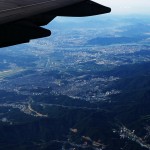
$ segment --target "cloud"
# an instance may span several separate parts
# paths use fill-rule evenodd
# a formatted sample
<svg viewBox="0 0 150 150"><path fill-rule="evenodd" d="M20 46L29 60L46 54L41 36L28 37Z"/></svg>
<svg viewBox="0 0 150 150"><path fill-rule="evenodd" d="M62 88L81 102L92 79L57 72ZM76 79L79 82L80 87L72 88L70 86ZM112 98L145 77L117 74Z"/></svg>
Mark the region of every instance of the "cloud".
<svg viewBox="0 0 150 150"><path fill-rule="evenodd" d="M104 5L108 6L112 8L112 13L117 14L145 14L149 15L150 13L150 0L94 0L94 1Z"/></svg>

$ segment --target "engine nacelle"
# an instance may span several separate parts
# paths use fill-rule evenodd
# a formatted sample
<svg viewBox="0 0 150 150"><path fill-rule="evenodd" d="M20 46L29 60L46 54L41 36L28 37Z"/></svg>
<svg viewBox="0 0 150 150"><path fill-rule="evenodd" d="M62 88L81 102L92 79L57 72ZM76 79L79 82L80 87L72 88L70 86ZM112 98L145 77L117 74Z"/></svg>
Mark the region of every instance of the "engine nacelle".
<svg viewBox="0 0 150 150"><path fill-rule="evenodd" d="M51 31L35 25L33 24L31 24L23 22L18 22L20 23L14 23L11 25L12 24L5 25L1 25L0 28L0 47L10 46L18 44L26 43L33 39L35 39L49 36L51 35Z"/></svg>

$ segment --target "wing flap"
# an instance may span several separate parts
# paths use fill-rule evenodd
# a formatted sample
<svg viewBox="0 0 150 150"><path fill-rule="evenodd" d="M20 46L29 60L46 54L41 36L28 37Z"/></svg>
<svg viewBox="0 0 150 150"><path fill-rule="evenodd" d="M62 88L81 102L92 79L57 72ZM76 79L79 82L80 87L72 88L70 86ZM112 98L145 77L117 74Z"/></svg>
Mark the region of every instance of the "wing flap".
<svg viewBox="0 0 150 150"><path fill-rule="evenodd" d="M108 13L112 10L110 8L99 4L92 1L85 1L83 2L82 2L75 4L74 5L65 7L60 9L53 12L52 13L53 15L60 16L64 16L79 17L91 16L96 15Z"/></svg>

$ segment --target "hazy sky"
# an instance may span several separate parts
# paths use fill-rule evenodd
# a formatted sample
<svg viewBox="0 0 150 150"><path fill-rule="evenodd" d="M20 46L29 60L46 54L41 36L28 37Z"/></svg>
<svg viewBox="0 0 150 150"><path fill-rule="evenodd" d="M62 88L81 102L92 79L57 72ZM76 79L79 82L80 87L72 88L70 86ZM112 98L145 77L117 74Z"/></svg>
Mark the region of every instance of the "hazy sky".
<svg viewBox="0 0 150 150"><path fill-rule="evenodd" d="M93 0L99 3L103 4L107 6L110 6L112 9L112 13L114 14L118 13L116 14L145 14L150 15L150 0Z"/></svg>

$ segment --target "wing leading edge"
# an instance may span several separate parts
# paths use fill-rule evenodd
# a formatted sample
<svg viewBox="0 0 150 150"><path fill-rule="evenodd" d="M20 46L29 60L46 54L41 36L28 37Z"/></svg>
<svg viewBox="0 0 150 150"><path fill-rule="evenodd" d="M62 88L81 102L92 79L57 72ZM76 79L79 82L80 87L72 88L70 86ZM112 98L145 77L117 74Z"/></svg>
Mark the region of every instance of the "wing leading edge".
<svg viewBox="0 0 150 150"><path fill-rule="evenodd" d="M21 18L18 13L16 19L13 20L13 16L10 20L4 19L6 18L1 19L1 7L0 10L0 47L12 46L13 45L25 43L29 42L30 40L49 36L51 35L51 31L47 30L40 26L42 26L46 25L50 22L57 16L65 16L80 17L96 15L101 14L109 13L111 10L110 8L104 6L91 1L85 0L76 0L77 2L75 3L75 0L73 0L74 3L67 3L67 0L54 0L57 1L57 6L54 10L54 5L52 5L52 10L50 7L47 11L39 12L36 9L36 15L35 12L31 13L25 13L25 10L21 10L26 14L23 14ZM60 6L59 7L59 1L66 3L66 5ZM15 10L9 8L8 11L12 10L14 11ZM33 5L33 7L33 12L35 9ZM14 13L15 12L13 12L12 17Z"/></svg>

